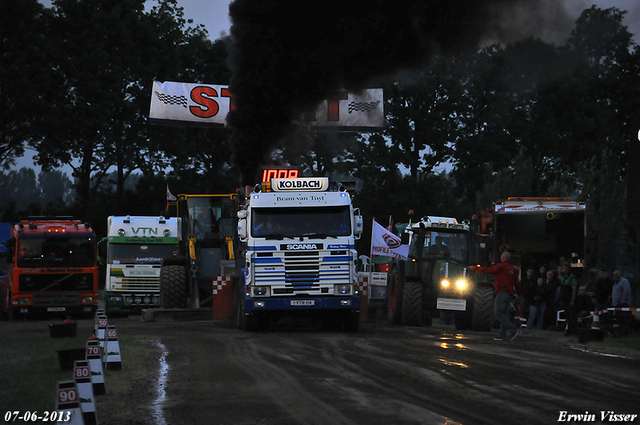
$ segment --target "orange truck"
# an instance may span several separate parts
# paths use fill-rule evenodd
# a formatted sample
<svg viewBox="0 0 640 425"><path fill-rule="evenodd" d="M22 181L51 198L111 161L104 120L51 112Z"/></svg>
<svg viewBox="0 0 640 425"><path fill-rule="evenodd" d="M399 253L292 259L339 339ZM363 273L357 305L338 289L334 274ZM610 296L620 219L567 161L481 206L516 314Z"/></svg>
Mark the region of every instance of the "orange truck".
<svg viewBox="0 0 640 425"><path fill-rule="evenodd" d="M48 315L71 316L93 315L97 309L98 293L98 276L96 235L89 224L66 216L54 217L31 217L11 226L9 239L5 242L8 267L6 276L0 277L0 286L2 298L2 313L10 319Z"/></svg>

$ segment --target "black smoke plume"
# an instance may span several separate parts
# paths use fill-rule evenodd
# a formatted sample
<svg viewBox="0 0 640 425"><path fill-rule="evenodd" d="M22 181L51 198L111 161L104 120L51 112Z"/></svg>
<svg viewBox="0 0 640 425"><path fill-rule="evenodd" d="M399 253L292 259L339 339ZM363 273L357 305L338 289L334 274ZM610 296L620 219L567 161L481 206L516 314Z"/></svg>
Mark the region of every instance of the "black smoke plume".
<svg viewBox="0 0 640 425"><path fill-rule="evenodd" d="M559 2L555 0L347 0L299 1L271 0L235 0L230 5L232 47L230 65L233 73L229 88L234 98L235 108L227 118L233 132L235 161L243 176L243 184L253 184L257 169L267 157L274 142L285 134L300 111L312 107L341 88L353 91L363 88L372 78L425 64L434 54L458 53L475 47L484 40L510 41L516 38L506 32L514 29L507 22L515 15L537 17L542 10L549 14L548 6Z"/></svg>

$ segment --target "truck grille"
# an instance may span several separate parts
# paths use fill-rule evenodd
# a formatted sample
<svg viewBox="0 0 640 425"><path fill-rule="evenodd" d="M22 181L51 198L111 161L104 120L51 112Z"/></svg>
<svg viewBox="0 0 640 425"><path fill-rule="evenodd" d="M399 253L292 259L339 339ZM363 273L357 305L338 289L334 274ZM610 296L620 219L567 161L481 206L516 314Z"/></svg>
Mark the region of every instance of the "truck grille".
<svg viewBox="0 0 640 425"><path fill-rule="evenodd" d="M69 306L75 306L80 305L80 294L76 293L37 293L33 295L33 307Z"/></svg>
<svg viewBox="0 0 640 425"><path fill-rule="evenodd" d="M112 285L111 289L115 291L156 292L160 291L160 274L161 266L153 266L141 268L136 268L133 266L126 266L118 268L111 268L109 277Z"/></svg>
<svg viewBox="0 0 640 425"><path fill-rule="evenodd" d="M284 252L275 252L270 256L261 255L253 258L254 278L255 285L270 285L275 293L285 294L289 293L293 294L297 290L316 290L320 293L327 293L326 287L338 284L350 284L350 267L354 257L346 251L308 251ZM320 289L324 286L324 290Z"/></svg>
<svg viewBox="0 0 640 425"><path fill-rule="evenodd" d="M89 273L72 274L27 274L20 275L19 282L19 290L22 292L36 292L40 291L45 292L72 291L93 290L93 275Z"/></svg>

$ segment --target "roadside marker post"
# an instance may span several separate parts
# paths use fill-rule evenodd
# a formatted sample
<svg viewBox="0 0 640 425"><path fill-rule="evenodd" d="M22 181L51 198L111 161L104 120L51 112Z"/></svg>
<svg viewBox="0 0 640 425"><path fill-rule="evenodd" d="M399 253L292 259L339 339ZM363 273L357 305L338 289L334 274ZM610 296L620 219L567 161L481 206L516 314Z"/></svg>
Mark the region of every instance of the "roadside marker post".
<svg viewBox="0 0 640 425"><path fill-rule="evenodd" d="M57 381L56 408L56 416L57 424L74 425L84 425L83 417L80 406L77 387L75 381Z"/></svg>
<svg viewBox="0 0 640 425"><path fill-rule="evenodd" d="M117 333L115 325L109 325L106 332L106 370L122 370L122 362L120 350Z"/></svg>
<svg viewBox="0 0 640 425"><path fill-rule="evenodd" d="M599 331L600 329L600 312L596 311L595 313L594 311L591 329Z"/></svg>
<svg viewBox="0 0 640 425"><path fill-rule="evenodd" d="M91 375L91 379L94 395L102 395L106 394L106 389L103 371L102 351L98 340L90 338L87 342L86 347L86 359L89 364Z"/></svg>
<svg viewBox="0 0 640 425"><path fill-rule="evenodd" d="M91 381L91 372L88 360L76 360L74 363L74 379L78 392L79 401L82 414L85 425L97 425L97 419L92 382Z"/></svg>
<svg viewBox="0 0 640 425"><path fill-rule="evenodd" d="M98 321L99 317L106 316L106 314L103 309L98 309L95 314L94 317L94 335L97 335L98 329Z"/></svg>
<svg viewBox="0 0 640 425"><path fill-rule="evenodd" d="M106 332L108 325L108 320L107 316L101 316L97 317L97 330L96 335L98 338L100 342L100 346L104 351L105 347L106 337Z"/></svg>

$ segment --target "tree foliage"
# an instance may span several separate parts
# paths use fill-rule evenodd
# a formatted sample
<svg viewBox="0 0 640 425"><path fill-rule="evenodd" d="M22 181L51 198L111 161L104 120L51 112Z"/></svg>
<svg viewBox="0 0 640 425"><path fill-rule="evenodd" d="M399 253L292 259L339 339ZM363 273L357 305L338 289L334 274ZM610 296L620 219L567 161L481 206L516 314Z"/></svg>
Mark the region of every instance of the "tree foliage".
<svg viewBox="0 0 640 425"><path fill-rule="evenodd" d="M615 200L625 196L634 160L629 144L640 127L640 49L635 47L620 10L591 7L583 12L566 43L558 46L532 38L505 45L492 44L464 56L437 57L424 67L377 81L375 87L384 87L387 130L365 135L314 133L300 127L277 145L271 156L274 165L301 166L307 175L326 175L359 182L355 202L369 218L374 216L384 223L390 214L400 220L431 214L468 218L502 196L577 196L588 202L594 260L609 265L621 256L606 238L627 239L636 231L620 210L612 211ZM240 181L228 130L148 126L147 117L152 82L168 80L226 85L232 76L227 66L230 38L210 41L204 28L190 26L176 0L157 0L149 11L144 0L54 0L50 10L34 0L15 2L0 0L2 47L0 74L0 159L6 170L27 145L34 148L45 173L37 177L26 171L11 171L0 177L14 192L6 194L5 218L26 210L58 209L101 223L110 214L158 214L162 210L167 183L174 193L219 193L235 191ZM73 167L73 197L66 176L48 172L63 165ZM615 246L627 246L637 254L637 242ZM59 187L64 194L53 196L53 187Z"/></svg>
<svg viewBox="0 0 640 425"><path fill-rule="evenodd" d="M0 111L0 164L7 168L14 164L14 158L23 155L25 143L35 141L39 135L34 133L34 118L47 109L42 97L48 88L49 78L46 65L48 41L40 26L48 14L46 9L36 0L13 1L9 0L0 0Z"/></svg>

